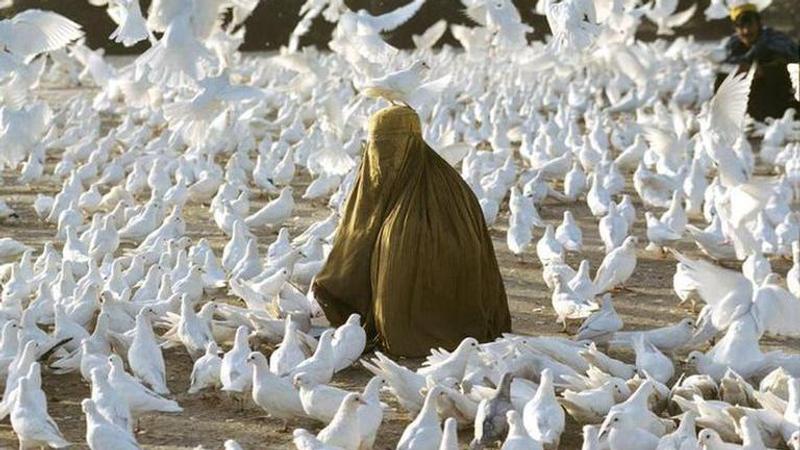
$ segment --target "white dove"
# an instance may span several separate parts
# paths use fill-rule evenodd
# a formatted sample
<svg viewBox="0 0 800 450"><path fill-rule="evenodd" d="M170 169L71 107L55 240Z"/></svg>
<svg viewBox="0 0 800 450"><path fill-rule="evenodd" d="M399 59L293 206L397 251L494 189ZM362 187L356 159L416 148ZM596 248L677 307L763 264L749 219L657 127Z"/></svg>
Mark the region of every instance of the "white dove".
<svg viewBox="0 0 800 450"><path fill-rule="evenodd" d="M220 351L217 343L212 341L207 343L205 354L194 362L190 378L191 383L187 392L190 394L196 393L208 387L221 387L220 373L222 361L219 355Z"/></svg>
<svg viewBox="0 0 800 450"><path fill-rule="evenodd" d="M348 450L357 450L360 444L359 423L357 412L358 408L365 403L360 394L349 393L342 401L335 415L329 424L318 433L317 438L322 442L328 445Z"/></svg>
<svg viewBox="0 0 800 450"><path fill-rule="evenodd" d="M334 364L334 370L338 372L352 365L361 355L364 350L367 338L365 330L361 325L361 317L357 314L351 314L345 323L336 329L333 337L332 344Z"/></svg>
<svg viewBox="0 0 800 450"><path fill-rule="evenodd" d="M109 8L109 13L112 17L117 22L118 26L109 37L116 42L121 43L126 47L130 47L141 41L149 38L150 34L145 20L142 14L138 0L114 0L115 8L113 8L114 14L111 13L112 8Z"/></svg>
<svg viewBox="0 0 800 450"><path fill-rule="evenodd" d="M662 383L666 383L671 379L674 374L674 368L672 361L647 340L645 336L640 334L634 339L633 346L636 353L636 366L640 376L645 376L645 374L651 376L656 380Z"/></svg>
<svg viewBox="0 0 800 450"><path fill-rule="evenodd" d="M437 403L439 399L444 396L444 391L438 386L434 386L427 391L423 406L415 418L404 430L398 442L397 447L398 450L413 450L419 448L436 448L441 440L443 436L439 418L437 412Z"/></svg>
<svg viewBox="0 0 800 450"><path fill-rule="evenodd" d="M591 340L599 344L608 342L616 332L623 328L623 321L617 313L613 305L612 299L610 294L605 294L600 301L600 309L585 319L578 331L575 337L576 340Z"/></svg>
<svg viewBox="0 0 800 450"><path fill-rule="evenodd" d="M557 449L565 426L565 412L557 401L553 385L553 377L551 369L545 369L541 374L540 384L534 396L525 406L523 412L523 421L525 428L532 437L547 449Z"/></svg>
<svg viewBox="0 0 800 450"><path fill-rule="evenodd" d="M248 340L249 334L249 328L245 326L239 326L236 330L233 347L227 352L223 356L220 368L220 380L222 384L222 390L229 392L237 393L246 391L250 387L252 380L252 372L247 365L247 359L251 352Z"/></svg>
<svg viewBox="0 0 800 450"><path fill-rule="evenodd" d="M96 405L92 399L84 399L81 403L82 410L86 417L86 440L91 450L99 450L108 448L112 448L124 450L141 448L130 433L126 429L122 428L110 421L102 414L98 410Z"/></svg>
<svg viewBox="0 0 800 450"><path fill-rule="evenodd" d="M255 404L277 419L282 419L285 425L288 420L295 417L301 417L305 415L298 393L293 387L290 381L272 374L269 369L266 357L261 352L251 352L246 361L252 366L253 373L252 388L252 397Z"/></svg>
<svg viewBox="0 0 800 450"><path fill-rule="evenodd" d="M16 434L20 444L20 448L28 448L49 446L55 448L63 448L69 446L69 442L65 440L58 427L46 410L46 404L41 404L39 398L44 396L39 387L30 377L24 377L19 380L17 397L11 411L10 418L12 429Z"/></svg>
<svg viewBox="0 0 800 450"><path fill-rule="evenodd" d="M422 84L423 73L430 68L424 61L419 60L415 62L408 68L373 79L365 83L360 89L363 94L369 97L385 99L394 104L401 103L413 107L418 107L426 98L433 98L445 90L450 85L450 75Z"/></svg>
<svg viewBox="0 0 800 450"><path fill-rule="evenodd" d="M295 205L293 198L293 189L288 186L281 190L279 196L254 213L249 216L245 219L245 223L249 228L264 226L264 225L277 226L281 224L290 217Z"/></svg>
<svg viewBox="0 0 800 450"><path fill-rule="evenodd" d="M625 239L622 245L606 255L597 271L594 281L595 286L598 293L605 292L625 283L633 273L636 266L636 237L630 236Z"/></svg>
<svg viewBox="0 0 800 450"><path fill-rule="evenodd" d="M161 349L153 332L150 320L156 316L155 311L148 307L142 309L136 317L136 324L132 341L127 354L128 362L133 373L152 388L157 393L162 395L170 393L166 383L165 366Z"/></svg>

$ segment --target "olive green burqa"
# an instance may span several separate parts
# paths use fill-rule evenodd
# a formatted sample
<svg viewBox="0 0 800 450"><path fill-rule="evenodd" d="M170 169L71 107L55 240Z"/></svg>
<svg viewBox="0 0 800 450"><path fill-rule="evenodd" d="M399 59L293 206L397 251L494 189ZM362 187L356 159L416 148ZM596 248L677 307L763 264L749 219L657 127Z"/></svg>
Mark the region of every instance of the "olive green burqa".
<svg viewBox="0 0 800 450"><path fill-rule="evenodd" d="M351 313L359 313L364 320L367 332L386 353L401 356L422 356L438 346L453 350L464 337L473 337L481 341L491 340L510 330L511 324L506 295L489 234L478 201L469 187L454 169L423 141L418 115L408 107L392 106L378 112L370 119L370 134L357 179L346 205L328 260L314 282L313 291L332 325L337 326L345 322Z"/></svg>

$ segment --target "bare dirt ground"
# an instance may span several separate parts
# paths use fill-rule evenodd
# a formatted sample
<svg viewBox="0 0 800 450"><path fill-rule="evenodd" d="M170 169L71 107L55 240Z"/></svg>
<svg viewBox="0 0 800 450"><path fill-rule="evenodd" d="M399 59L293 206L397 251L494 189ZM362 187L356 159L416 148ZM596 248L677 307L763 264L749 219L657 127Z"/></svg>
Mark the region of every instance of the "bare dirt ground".
<svg viewBox="0 0 800 450"><path fill-rule="evenodd" d="M184 410L181 414L155 414L142 417L136 438L143 448L154 449L221 448L226 439L235 439L246 449L272 449L291 448L291 432L282 430L281 422L265 416L264 412L250 402L241 410L237 403L221 393L186 395L192 362L185 350L178 348L165 351L169 388ZM550 305L550 294L542 279L541 267L532 248L520 260L508 251L505 241L507 222L507 206L503 204L501 215L491 231L497 256L505 283L513 316L514 333L564 336ZM627 284L630 290L613 295L616 307L625 322L625 329L641 329L671 324L691 314L688 310L677 306L678 299L671 289L675 262L640 250L636 272ZM21 216L18 220L0 223L0 237L12 237L38 249L55 235L55 226L39 221L31 207L37 193L52 195L61 187L55 181L20 187L16 182L16 173L8 171L1 174L0 195ZM85 448L85 423L79 401L89 396L89 388L76 373L59 376L46 372L43 377L50 413L69 441L79 443L74 448ZM584 203L564 204L548 200L539 207L541 217L550 223L560 223L564 210L572 210L584 233L584 251L579 255L568 255L568 263L576 268L581 258L588 258L594 271L605 256L597 230L597 223ZM212 222L205 207L192 205L184 210L189 236L194 240L204 237L209 239L218 257L227 238ZM300 196L311 179L304 171L295 182L296 217L287 224L293 237L314 221L324 218L329 212L323 203L315 204L301 200ZM383 400L389 404L376 444L377 449L393 449L404 428L412 418L405 413L390 394L383 394ZM347 389L360 390L371 376L365 369L355 367L336 375L333 384ZM568 419L568 427L562 439L561 449L572 450L581 447L580 427ZM0 424L0 448L17 448L17 440L7 420ZM644 248L644 209L636 199L637 221L633 233L640 238L640 248ZM770 340L763 341L766 348L800 349L800 340ZM277 230L256 230L262 254L277 235ZM56 102L74 95L75 91L50 90L42 92L44 97ZM290 428L301 427L317 432L322 426L310 420L296 420L289 424ZM777 259L771 262L778 273L785 274L790 265L789 261ZM694 256L698 254L693 244L683 241L677 247ZM268 198L252 198L252 208L260 207ZM471 430L460 435L464 446L471 437ZM49 154L49 174L58 156ZM631 355L613 354L622 359L631 361ZM543 232L539 228L534 236L537 241ZM404 364L417 365L419 361L403 361ZM258 348L268 355L271 348Z"/></svg>

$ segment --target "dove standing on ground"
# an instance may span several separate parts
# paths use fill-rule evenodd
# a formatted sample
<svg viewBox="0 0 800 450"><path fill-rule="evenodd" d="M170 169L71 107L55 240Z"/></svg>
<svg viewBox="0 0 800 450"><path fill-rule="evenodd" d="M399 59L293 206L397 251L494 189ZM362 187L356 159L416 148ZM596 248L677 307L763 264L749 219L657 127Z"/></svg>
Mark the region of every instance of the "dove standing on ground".
<svg viewBox="0 0 800 450"><path fill-rule="evenodd" d="M155 411L173 413L178 413L183 410L176 402L164 398L155 393L144 386L133 377L125 372L122 364L122 360L116 355L112 354L109 358L109 382L113 388L122 394L128 402L131 411L131 415L135 417L148 412Z"/></svg>
<svg viewBox="0 0 800 450"><path fill-rule="evenodd" d="M249 334L249 329L243 325L237 328L232 349L223 356L220 369L220 380L222 384L222 390L234 393L238 393L246 391L252 383L252 372L247 365L247 359L251 352L248 340Z"/></svg>
<svg viewBox="0 0 800 450"><path fill-rule="evenodd" d="M245 223L249 228L265 226L280 226L285 220L289 218L294 208L293 191L292 187L284 187L281 191L278 197L268 203L259 210L249 216L245 219Z"/></svg>
<svg viewBox="0 0 800 450"><path fill-rule="evenodd" d="M285 320L284 334L283 339L276 350L272 352L269 359L270 371L279 376L283 376L290 373L292 369L304 361L307 357L302 348L302 346L297 334L298 330L298 325L289 315Z"/></svg>
<svg viewBox="0 0 800 450"><path fill-rule="evenodd" d="M133 421L127 400L122 394L114 389L108 381L108 375L105 369L97 367L91 370L91 398L97 410L110 422L128 432L133 434Z"/></svg>
<svg viewBox="0 0 800 450"><path fill-rule="evenodd" d="M612 299L610 294L605 294L600 301L600 309L585 319L575 336L575 340L591 340L599 344L603 344L609 341L617 331L623 328L623 322L614 308Z"/></svg>
<svg viewBox="0 0 800 450"><path fill-rule="evenodd" d="M644 335L641 334L634 338L633 347L636 353L636 365L638 373L642 376L648 375L653 377L658 381L662 383L667 383L672 377L674 373L674 367L671 360L650 343Z"/></svg>
<svg viewBox="0 0 800 450"><path fill-rule="evenodd" d="M508 432L508 423L506 419L506 413L514 408L511 402L511 384L514 378L512 374L507 372L503 375L495 392L491 397L481 402L475 419L475 434L474 438L470 444L470 449L481 449L493 443L504 440Z"/></svg>
<svg viewBox="0 0 800 450"><path fill-rule="evenodd" d="M334 334L334 330L329 329L324 332L320 338L316 349L313 355L293 368L289 375L293 376L299 373L305 373L312 382L325 384L329 382L333 376L334 370L334 358L332 344Z"/></svg>
<svg viewBox="0 0 800 450"><path fill-rule="evenodd" d="M542 450L542 445L530 436L523 425L521 415L515 410L510 410L505 414L509 429L507 437L500 450Z"/></svg>
<svg viewBox="0 0 800 450"><path fill-rule="evenodd" d="M551 303L557 315L557 323L561 323L565 332L567 329L567 319L583 319L589 316L596 306L575 293L572 289L561 280L561 276L556 276L555 285L551 298Z"/></svg>
<svg viewBox="0 0 800 450"><path fill-rule="evenodd" d="M598 293L605 292L625 283L633 273L636 266L636 237L628 236L621 246L615 249L606 255L596 273L594 283Z"/></svg>
<svg viewBox="0 0 800 450"><path fill-rule="evenodd" d="M128 362L132 372L139 378L146 383L157 393L162 395L169 394L166 382L165 366L161 349L156 340L150 321L151 317L156 317L156 313L150 308L143 308L136 317L136 324L133 339L127 354Z"/></svg>
<svg viewBox="0 0 800 450"><path fill-rule="evenodd" d="M475 425L475 447L497 444L509 428L503 449L554 447L563 428L564 409L579 423L604 424L585 428L583 449L644 450L651 448L752 448L800 446L797 374L800 357L789 349L762 351L765 336L796 336L800 284L800 232L792 206L800 191L800 153L794 112L764 123L746 118L755 70L731 74L714 93L716 66L725 50L684 38L652 43L636 39L644 16L666 35L693 15L696 6L680 11L677 0L636 1L544 0L536 3L554 35L544 43L525 39L532 30L512 0L462 0L474 27L450 26L463 51L432 48L448 27L443 20L413 38L417 51L396 50L384 38L429 4L416 0L380 15L350 10L343 0L305 0L287 49L266 59L241 54L245 20L260 2L253 0L213 1L155 0L145 21L138 0L112 0L107 11L118 26L109 38L128 46L147 39L152 47L129 65L88 47L81 26L51 11L25 10L0 21L0 164L8 191L0 203L0 221L10 229L0 241L0 371L6 378L0 416L8 416L22 446L67 445L47 411L47 390L60 383L56 376L77 369L91 384L91 398L82 402L89 448L137 448L132 420L154 411L180 413L180 405L157 394L168 393L161 344L183 346L194 360L189 394L214 386L244 393L251 383L254 403L279 420L314 418L329 423L318 438L299 428L293 435L298 449L372 448L384 415L379 392L385 384L414 421L404 430L398 449L457 449L457 426ZM385 101L413 106L422 128L414 130L439 150L423 154L456 169L480 206L477 218L500 232L507 217L507 250L520 257L529 250L537 226L545 229L535 248L559 320L586 318L574 339L507 335L482 345L468 337L454 350L435 343L422 367L412 369L378 352L363 365L376 374L349 410L343 399L358 395L324 383L359 359L373 331L372 311L358 311L336 330L322 328L321 306L308 288L328 258L338 225L352 223L348 197L360 197L365 180L395 189L394 176L425 173L405 158L389 171L361 149L373 137L363 124ZM683 229L701 250L717 260L744 260L741 273L681 257L673 284L680 299L705 302L700 318L626 332L607 292L624 287L632 277L646 289L662 287L661 263L650 258L637 274L636 233L658 248L684 245ZM674 374L672 358L719 336L711 350L689 353L689 364L703 374L684 378L671 389L664 385ZM300 41L317 18L336 24L328 53ZM580 228L588 214L596 218L605 255L592 281L589 262L598 260L596 239L587 248ZM192 243L199 225L213 225L229 238L219 264L207 239ZM771 266L791 249L794 262L784 290ZM248 334L280 345L269 357L249 351ZM597 349L634 348L635 367ZM731 4L713 0L706 17L725 17ZM635 215L638 202L667 212L645 214L646 230ZM286 225L261 258L264 232ZM33 254L47 236L64 243L60 251L49 241L34 263ZM672 413L675 406L687 410L674 434ZM547 227L537 208L563 218ZM204 395L190 397L194 410L210 406ZM38 360L53 361L42 386ZM582 251L577 273L564 260ZM233 348L222 359L219 346L234 340ZM57 400L77 403L69 388ZM754 0L755 10L762 11L772 0ZM492 259L491 241L478 252ZM236 299L218 297L227 285ZM296 205L293 189L306 191ZM22 226L38 233L14 235ZM762 390L747 384L762 379ZM635 193L623 193L629 180Z"/></svg>
<svg viewBox="0 0 800 450"><path fill-rule="evenodd" d="M273 417L284 420L284 426L290 418L305 416L298 392L293 387L290 381L272 374L269 369L266 357L259 352L251 352L246 362L251 365L253 377L252 382L252 395L254 403L264 410Z"/></svg>
<svg viewBox="0 0 800 450"><path fill-rule="evenodd" d="M556 237L566 251L575 252L580 252L583 244L582 233L571 212L566 210L563 215L563 221L556 229Z"/></svg>
<svg viewBox="0 0 800 450"><path fill-rule="evenodd" d="M125 450L132 449L140 449L139 445L128 431L111 422L99 412L94 402L90 399L84 399L81 404L82 409L86 417L86 440L91 450L100 450L110 448Z"/></svg>
<svg viewBox="0 0 800 450"><path fill-rule="evenodd" d="M601 423L612 407L617 403L625 400L631 394L630 390L623 380L618 378L612 378L595 389L588 389L577 392L568 389L563 392L560 401L562 405L573 418L580 423Z"/></svg>
<svg viewBox="0 0 800 450"><path fill-rule="evenodd" d="M557 401L553 385L552 373L549 368L542 371L540 383L535 395L525 406L523 413L523 423L528 433L546 449L557 449L565 426L565 412Z"/></svg>
<svg viewBox="0 0 800 450"><path fill-rule="evenodd" d="M65 440L58 427L46 410L46 404L42 405L37 399L37 391L41 389L28 377L24 377L19 380L17 397L10 414L10 420L12 428L16 434L20 444L20 448L27 448L48 446L54 448L62 448L70 446L69 442Z"/></svg>
<svg viewBox="0 0 800 450"><path fill-rule="evenodd" d="M222 362L218 345L214 342L209 342L206 346L206 351L204 355L196 360L194 363L190 378L190 386L187 392L193 394L210 387L222 387L220 376Z"/></svg>
<svg viewBox="0 0 800 450"><path fill-rule="evenodd" d="M650 243L648 247L658 250L670 243L676 241L681 238L681 234L675 231L656 217L652 212L648 211L645 214L647 226L646 234Z"/></svg>
<svg viewBox="0 0 800 450"><path fill-rule="evenodd" d="M332 342L334 365L334 370L337 372L352 365L361 355L366 345L367 336L365 331L361 325L361 317L357 314L351 314L343 325L337 328L334 334Z"/></svg>
<svg viewBox="0 0 800 450"><path fill-rule="evenodd" d="M693 450L697 449L698 445L697 437L695 433L696 429L696 420L697 414L692 411L688 411L681 416L678 429L672 433L661 437L655 450Z"/></svg>
<svg viewBox="0 0 800 450"><path fill-rule="evenodd" d="M318 433L317 437L322 443L347 450L358 450L360 442L359 428L359 423L357 413L358 408L365 403L360 394L351 393L344 398L336 414L330 423Z"/></svg>
<svg viewBox="0 0 800 450"><path fill-rule="evenodd" d="M436 449L442 439L443 435L437 411L437 405L439 398L444 396L444 393L440 387L434 386L428 390L422 408L415 418L404 430L397 445L397 450L432 449Z"/></svg>
<svg viewBox="0 0 800 450"><path fill-rule="evenodd" d="M186 348L190 355L195 359L199 358L205 351L207 344L214 341L209 324L200 319L194 310L189 298L186 294L183 294L180 307L181 313L178 325L178 330L177 335Z"/></svg>
<svg viewBox="0 0 800 450"><path fill-rule="evenodd" d="M659 443L659 437L645 430L638 427L631 417L631 413L616 411L610 413L601 427L599 436L602 440L605 437L611 450L655 450Z"/></svg>

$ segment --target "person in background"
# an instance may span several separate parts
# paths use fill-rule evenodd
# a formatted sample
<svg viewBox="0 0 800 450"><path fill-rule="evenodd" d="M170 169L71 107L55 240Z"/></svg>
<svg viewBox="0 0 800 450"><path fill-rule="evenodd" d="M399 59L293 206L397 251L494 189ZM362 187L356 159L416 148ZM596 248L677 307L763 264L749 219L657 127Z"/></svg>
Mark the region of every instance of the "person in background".
<svg viewBox="0 0 800 450"><path fill-rule="evenodd" d="M748 114L757 120L762 121L767 117L780 118L788 108L800 109L800 103L796 100L787 64L800 62L798 46L790 37L785 34L763 25L760 15L755 5L746 3L731 8L730 15L736 33L730 37L725 45L726 55L725 63L736 65L739 72L749 70L752 64L757 64L751 88L748 110Z"/></svg>

